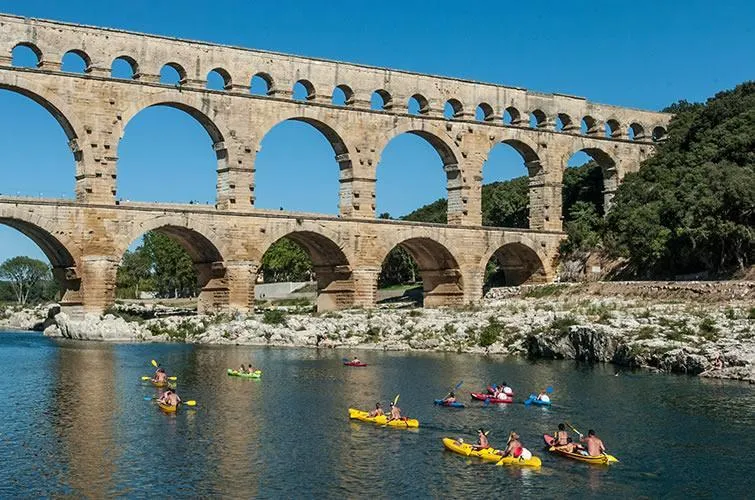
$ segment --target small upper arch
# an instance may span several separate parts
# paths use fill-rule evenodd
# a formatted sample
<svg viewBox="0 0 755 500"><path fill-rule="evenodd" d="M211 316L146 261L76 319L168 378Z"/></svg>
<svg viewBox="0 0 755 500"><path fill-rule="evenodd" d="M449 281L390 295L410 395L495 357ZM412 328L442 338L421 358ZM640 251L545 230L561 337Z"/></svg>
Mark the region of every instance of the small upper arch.
<svg viewBox="0 0 755 500"><path fill-rule="evenodd" d="M628 135L630 139L635 140L641 140L645 139L645 130L643 126L636 122L634 122L629 125L628 130Z"/></svg>
<svg viewBox="0 0 755 500"><path fill-rule="evenodd" d="M186 70L180 64L173 62L169 62L162 67L160 73L160 83L178 85L182 85L186 82L187 76Z"/></svg>
<svg viewBox="0 0 755 500"><path fill-rule="evenodd" d="M536 109L530 112L530 128L544 128L547 124L547 115L541 109Z"/></svg>
<svg viewBox="0 0 755 500"><path fill-rule="evenodd" d="M293 90L292 98L296 100L312 100L316 97L315 91L315 87L309 80L301 79L294 83Z"/></svg>
<svg viewBox="0 0 755 500"><path fill-rule="evenodd" d="M599 125L599 121L593 117L589 115L585 115L582 120L580 129L583 134L591 135L599 133L598 127Z"/></svg>
<svg viewBox="0 0 755 500"><path fill-rule="evenodd" d="M652 140L657 142L665 140L667 137L667 133L666 129L662 126L657 126L653 128L652 133Z"/></svg>
<svg viewBox="0 0 755 500"><path fill-rule="evenodd" d="M252 76L250 83L250 93L256 95L271 95L274 89L274 81L271 75L265 72L259 72Z"/></svg>
<svg viewBox="0 0 755 500"><path fill-rule="evenodd" d="M462 116L464 110L463 105L460 100L453 98L449 98L446 102L444 106L444 116L449 119L458 118Z"/></svg>
<svg viewBox="0 0 755 500"><path fill-rule="evenodd" d="M561 131L569 131L575 127L573 120L569 114L561 112L557 114L556 121L556 130Z"/></svg>
<svg viewBox="0 0 755 500"><path fill-rule="evenodd" d="M229 72L223 68L217 67L208 72L207 79L207 89L228 90L232 87L232 78Z"/></svg>
<svg viewBox="0 0 755 500"><path fill-rule="evenodd" d="M429 113L429 101L422 94L416 93L409 98L407 105L407 110L409 114L418 115L416 114L423 115Z"/></svg>
<svg viewBox="0 0 755 500"><path fill-rule="evenodd" d="M482 121L489 122L495 119L494 109L491 105L486 102L482 102L477 106L475 114L478 121Z"/></svg>
<svg viewBox="0 0 755 500"><path fill-rule="evenodd" d="M137 62L133 57L126 55L121 55L114 59L111 65L111 78L137 79L139 76L139 66Z"/></svg>
<svg viewBox="0 0 755 500"><path fill-rule="evenodd" d="M61 71L80 73L87 73L91 71L92 64L91 59L87 53L79 49L74 49L66 52L63 56L61 63Z"/></svg>
<svg viewBox="0 0 755 500"><path fill-rule="evenodd" d="M622 136L623 132L621 128L621 125L618 120L614 118L611 118L605 121L605 129L606 137L613 138Z"/></svg>
<svg viewBox="0 0 755 500"><path fill-rule="evenodd" d="M384 110L389 108L393 106L392 98L391 94L387 91L383 89L378 89L373 92L371 96L371 110Z"/></svg>
<svg viewBox="0 0 755 500"><path fill-rule="evenodd" d="M15 67L37 67L41 64L43 55L38 46L30 42L19 42L11 50L11 54L12 60L11 64ZM28 53L31 57L27 56ZM28 59L34 59L32 61Z"/></svg>
<svg viewBox="0 0 755 500"><path fill-rule="evenodd" d="M522 116L520 111L514 106L510 106L505 108L503 116L503 120L504 124L509 125L517 126L521 121Z"/></svg>
<svg viewBox="0 0 755 500"><path fill-rule="evenodd" d="M344 84L340 84L335 87L332 97L332 104L339 105L348 106L354 103L354 93L352 89L348 85Z"/></svg>

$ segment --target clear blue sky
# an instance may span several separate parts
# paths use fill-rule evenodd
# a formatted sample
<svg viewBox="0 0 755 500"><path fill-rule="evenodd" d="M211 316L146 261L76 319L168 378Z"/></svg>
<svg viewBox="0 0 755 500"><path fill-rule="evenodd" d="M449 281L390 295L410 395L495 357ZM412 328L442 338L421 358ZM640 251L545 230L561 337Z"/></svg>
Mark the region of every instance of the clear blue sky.
<svg viewBox="0 0 755 500"><path fill-rule="evenodd" d="M218 3L132 0L128 2L0 0L0 12L138 31L519 86L538 91L580 95L594 101L656 110L680 99L699 101L755 76L755 2L743 0L667 2L662 1L602 2L589 1L473 2L418 1L346 2L260 2L229 0ZM120 151L118 196L132 200L214 202L215 161L207 135L198 124L178 110L156 108L143 111L127 127ZM41 107L10 91L0 91L0 193L71 197L73 193L73 161L60 127ZM337 213L338 169L327 141L308 125L286 122L275 127L266 137L256 163L258 207ZM400 135L385 149L378 169L377 210L399 216L445 195L445 179L438 156L421 138ZM521 159L506 146L497 146L484 170L485 183L526 174ZM22 253L42 258L41 252L20 233L0 225L0 260ZM154 183L142 182L147 172L158 177Z"/></svg>

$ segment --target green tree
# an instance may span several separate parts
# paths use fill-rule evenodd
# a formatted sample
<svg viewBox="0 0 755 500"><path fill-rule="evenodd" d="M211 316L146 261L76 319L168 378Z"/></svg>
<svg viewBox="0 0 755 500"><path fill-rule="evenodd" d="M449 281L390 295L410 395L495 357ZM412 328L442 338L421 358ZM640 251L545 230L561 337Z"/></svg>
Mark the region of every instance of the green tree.
<svg viewBox="0 0 755 500"><path fill-rule="evenodd" d="M142 245L133 251L126 251L117 272L116 281L117 290L120 297L125 298L138 298L141 291L154 289L153 272L154 263L148 253Z"/></svg>
<svg viewBox="0 0 755 500"><path fill-rule="evenodd" d="M18 256L7 260L0 265L0 278L8 281L14 294L17 303L21 305L26 305L32 292L41 282L51 279L51 271L49 265L39 260L24 256Z"/></svg>
<svg viewBox="0 0 755 500"><path fill-rule="evenodd" d="M159 296L176 298L196 296L199 291L197 273L190 256L182 246L167 235L154 231L150 231L144 235L142 247L142 251L146 253L146 257L152 264L151 268L155 289Z"/></svg>
<svg viewBox="0 0 755 500"><path fill-rule="evenodd" d="M416 263L409 253L402 246L397 246L391 250L384 260L378 280L378 287L385 287L399 284L412 283L416 282L419 271Z"/></svg>
<svg viewBox="0 0 755 500"><path fill-rule="evenodd" d="M310 256L301 246L287 238L282 238L273 244L263 255L261 269L265 283L267 282L307 281L311 279L313 266Z"/></svg>

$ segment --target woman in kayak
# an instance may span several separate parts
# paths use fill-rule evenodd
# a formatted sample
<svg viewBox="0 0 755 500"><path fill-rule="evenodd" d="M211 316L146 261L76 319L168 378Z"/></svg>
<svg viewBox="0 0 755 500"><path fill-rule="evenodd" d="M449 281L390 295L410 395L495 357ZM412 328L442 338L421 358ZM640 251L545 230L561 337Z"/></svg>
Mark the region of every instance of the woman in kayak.
<svg viewBox="0 0 755 500"><path fill-rule="evenodd" d="M565 424L559 422L558 427L558 431L554 435L555 440L553 443L554 446L564 446L568 444L569 437L568 433L565 429Z"/></svg>
<svg viewBox="0 0 755 500"><path fill-rule="evenodd" d="M478 450L485 449L490 447L488 439L486 434L481 427L478 431L478 437L477 444L473 445L473 449L474 448Z"/></svg>
<svg viewBox="0 0 755 500"><path fill-rule="evenodd" d="M504 451L503 456L512 456L515 458L521 458L524 460L529 460L532 456L531 452L525 448L523 446L519 439L519 436L516 432L512 431L509 436L509 437L506 449Z"/></svg>
<svg viewBox="0 0 755 500"><path fill-rule="evenodd" d="M369 417L373 417L380 416L384 415L384 412L381 407L381 403L377 402L375 406L375 409L370 411L368 414Z"/></svg>
<svg viewBox="0 0 755 500"><path fill-rule="evenodd" d="M545 403L549 403L550 399L545 389L542 389L536 399Z"/></svg>

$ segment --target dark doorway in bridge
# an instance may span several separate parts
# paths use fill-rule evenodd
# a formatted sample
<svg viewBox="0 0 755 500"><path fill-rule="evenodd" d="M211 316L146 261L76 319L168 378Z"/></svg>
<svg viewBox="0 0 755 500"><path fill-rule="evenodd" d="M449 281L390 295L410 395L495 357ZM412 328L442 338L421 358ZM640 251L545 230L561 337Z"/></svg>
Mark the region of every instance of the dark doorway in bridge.
<svg viewBox="0 0 755 500"><path fill-rule="evenodd" d="M338 134L327 126L314 120L304 119L290 119L275 125L264 137L255 161L255 207L265 209L337 215L339 202L339 166L335 155L345 153L346 149Z"/></svg>
<svg viewBox="0 0 755 500"><path fill-rule="evenodd" d="M205 237L195 231L180 226L164 226L146 233L133 242L123 255L117 271L115 296L117 300L147 304L158 303L191 311L209 312L226 304L221 303L224 290L222 286L223 272L222 257L216 247Z"/></svg>
<svg viewBox="0 0 755 500"><path fill-rule="evenodd" d="M0 85L0 177L0 195L41 197L42 198L73 198L76 172L76 161L68 144L70 140L60 122L55 119L52 106L41 98L34 96L34 100L11 90L4 90Z"/></svg>
<svg viewBox="0 0 755 500"><path fill-rule="evenodd" d="M255 289L255 299L267 306L287 305L306 308L313 307L317 312L352 307L354 303L354 283L349 262L337 243L325 236L315 232L303 230L290 233L272 243L262 256Z"/></svg>
<svg viewBox="0 0 755 500"><path fill-rule="evenodd" d="M383 261L378 281L379 291L378 302L403 302L412 303L426 307L457 306L463 304L463 284L458 264L451 252L443 245L429 238L415 237L401 241L389 251Z"/></svg>
<svg viewBox="0 0 755 500"><path fill-rule="evenodd" d="M527 283L537 283L544 282L546 278L543 263L535 251L527 245L520 243L508 243L497 249L486 263L484 283L484 293L491 288L509 286L517 286Z"/></svg>
<svg viewBox="0 0 755 500"><path fill-rule="evenodd" d="M185 111L167 104L146 108L131 118L128 122L118 148L117 178L116 183L117 197L121 202L136 201L196 204L214 206L216 198L217 169L219 164L218 154L212 149L214 138L210 136L206 127L212 128L210 123L205 123L205 127L196 118Z"/></svg>
<svg viewBox="0 0 755 500"><path fill-rule="evenodd" d="M599 256L601 249L604 230L605 201L613 196L605 190L606 178L609 186L615 182L615 170L613 162L610 157L601 151L591 149L576 152L569 158L566 169L563 173L562 204L563 230L568 234L568 240L562 243L561 250L562 271L561 278L565 280L579 280L585 277L587 263L592 254Z"/></svg>
<svg viewBox="0 0 755 500"><path fill-rule="evenodd" d="M42 53L35 45L29 44L20 44L13 48L11 56L12 56L12 66L16 67L37 68L42 60Z"/></svg>
<svg viewBox="0 0 755 500"><path fill-rule="evenodd" d="M529 158L534 153L525 144L515 141L507 143L498 143L491 150L481 172L483 177L481 198L482 214L482 224L486 226L498 227L529 228L529 183L528 170L525 164L525 156Z"/></svg>
<svg viewBox="0 0 755 500"><path fill-rule="evenodd" d="M64 283L56 280L52 270L52 265L41 244L45 247L61 269L73 265L73 260L63 246L49 234L27 223L20 221L0 217L0 304L33 305L59 301ZM56 272L57 278L62 278L64 274Z"/></svg>
<svg viewBox="0 0 755 500"><path fill-rule="evenodd" d="M436 138L415 133L404 133L393 138L382 151L376 170L376 215L387 214L389 218L402 219L423 222L446 223L448 210L447 193L447 174L444 170L444 161L438 150L439 146L432 143Z"/></svg>

